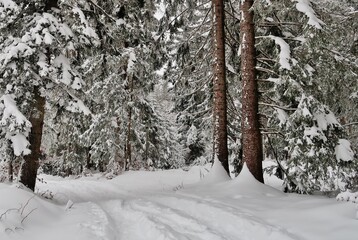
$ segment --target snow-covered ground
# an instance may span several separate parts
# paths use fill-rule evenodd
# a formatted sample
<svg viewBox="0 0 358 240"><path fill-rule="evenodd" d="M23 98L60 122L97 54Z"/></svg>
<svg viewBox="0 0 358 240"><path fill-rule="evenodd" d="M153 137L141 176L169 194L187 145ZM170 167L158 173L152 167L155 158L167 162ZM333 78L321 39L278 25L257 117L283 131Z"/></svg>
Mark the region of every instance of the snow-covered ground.
<svg viewBox="0 0 358 240"><path fill-rule="evenodd" d="M317 240L358 240L358 219L356 219L356 207L354 203L342 202L322 196L308 196L293 194L286 194L272 187L256 182L246 169L237 178L230 180L222 174L222 170L214 165L213 170L202 180L201 176L207 172L204 167L195 167L188 171L174 170L151 172L127 172L111 180L107 180L98 175L76 179L40 175L44 182L37 182L38 193L35 197L31 192L21 189L15 185L0 184L0 239L53 240L200 240L258 240L262 239L283 240L289 239L302 240L308 239ZM48 196L53 195L53 200L46 200L38 195ZM271 178L266 181L277 185L278 181Z"/></svg>

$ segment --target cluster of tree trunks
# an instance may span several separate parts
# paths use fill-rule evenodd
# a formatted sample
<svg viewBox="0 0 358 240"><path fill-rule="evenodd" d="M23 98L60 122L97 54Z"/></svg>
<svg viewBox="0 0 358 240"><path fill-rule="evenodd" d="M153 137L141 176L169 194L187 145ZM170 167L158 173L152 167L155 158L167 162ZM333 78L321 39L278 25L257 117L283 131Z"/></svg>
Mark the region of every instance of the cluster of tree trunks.
<svg viewBox="0 0 358 240"><path fill-rule="evenodd" d="M263 159L262 144L260 129L258 107L258 89L255 70L256 63L254 22L253 20L254 14L251 8L253 5L254 0L244 0L241 5L241 13L242 13L240 26L241 42L241 69L242 91L242 144L243 152L242 161L246 162L247 166L250 171L258 181L263 182L262 159ZM215 31L214 36L214 107L214 146L215 153L225 170L229 173L228 162L227 131L226 77L225 73L226 69L225 62L225 46L224 19L225 13L223 0L213 0L214 26Z"/></svg>

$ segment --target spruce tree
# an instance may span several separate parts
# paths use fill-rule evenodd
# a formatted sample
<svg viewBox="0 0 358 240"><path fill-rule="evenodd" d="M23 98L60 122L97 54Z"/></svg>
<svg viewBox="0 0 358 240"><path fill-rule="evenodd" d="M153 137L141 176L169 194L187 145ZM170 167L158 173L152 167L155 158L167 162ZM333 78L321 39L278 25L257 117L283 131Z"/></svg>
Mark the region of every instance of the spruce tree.
<svg viewBox="0 0 358 240"><path fill-rule="evenodd" d="M278 169L284 178L286 190L302 192L325 191L337 190L342 184L336 184L343 181L347 187L351 184L354 173L353 153L348 153L350 157L344 160L340 158L338 152L345 146L348 152L352 151L345 140L346 136L343 129L330 109L320 101L324 84L317 81L319 75L326 70L320 67L320 63L312 61L312 55L317 56L317 61L324 61L322 55L322 46L318 45L325 25L318 17L313 8L315 7L310 1L280 2L260 4L258 11L259 15L259 53L258 57L262 94L261 103L266 125L265 129L268 134L267 140L269 152L278 160ZM296 24L299 18L306 18L306 24ZM271 113L267 107L271 107L275 111ZM271 58L276 55L276 59Z"/></svg>
<svg viewBox="0 0 358 240"><path fill-rule="evenodd" d="M29 140L31 153L24 148L20 155L24 156L24 162L21 170L20 181L34 191L39 158L41 154L41 142L46 98L50 106L54 93L60 88L62 92L62 106L79 109L81 111L86 111L81 100L76 97L75 91L81 88L83 81L80 74L77 70L78 64L82 59L75 54L81 49L87 48L91 45L98 46L98 38L80 7L66 3L55 1L43 1L39 0L29 2L13 1L2 2L2 11L6 13L0 20L1 24L1 31L5 33L7 38L1 45L1 54L0 59L1 65L0 76L2 89L6 89L4 96L10 95L13 100L17 103L18 109L31 123L32 127L29 136ZM24 140L16 142L22 146L28 145ZM10 22L6 16L8 13L12 16ZM10 128L4 131L9 132ZM6 110L2 113L6 115Z"/></svg>

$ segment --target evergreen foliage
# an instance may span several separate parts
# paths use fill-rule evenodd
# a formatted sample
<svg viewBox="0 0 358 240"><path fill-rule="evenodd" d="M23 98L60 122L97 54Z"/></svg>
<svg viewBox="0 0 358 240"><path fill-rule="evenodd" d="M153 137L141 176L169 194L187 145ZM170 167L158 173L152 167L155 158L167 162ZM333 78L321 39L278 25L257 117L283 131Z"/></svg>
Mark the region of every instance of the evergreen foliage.
<svg viewBox="0 0 358 240"><path fill-rule="evenodd" d="M299 1L293 2L280 1L269 4L262 4L257 12L262 13L261 17L262 27L258 29L260 41L258 45L259 53L258 59L263 81L262 87L265 91L262 97L264 106L273 106L273 113L266 108L262 108L267 118L267 129L271 132L279 132L274 137L268 136L269 140L267 148L271 150L278 163L278 170L285 180L285 190L309 193L315 191L333 191L353 185L353 179L356 174L356 164L352 155L350 159L344 162L338 158L336 149L347 136L343 128L333 113L324 102L322 97L323 83L318 80L325 75L327 83L334 81L334 75L327 79L326 70L321 64L321 60L326 63L329 56L326 51L322 50L330 46L325 46L324 22L318 18L312 7L318 7L309 1ZM306 24L300 24L299 19L304 17ZM317 12L325 9L317 8ZM349 145L347 151L351 151ZM275 60L271 58L277 56Z"/></svg>
<svg viewBox="0 0 358 240"><path fill-rule="evenodd" d="M63 176L85 174L97 171L106 173L109 178L126 170L178 168L212 161L214 128L213 119L213 31L212 2L204 0L157 1L119 0L33 0L29 1L11 0L0 0L0 180L10 179L29 150L32 110L37 92L46 99L45 117L41 151L41 170L46 173ZM357 0L331 1L315 1L303 0L283 1L256 0L254 4L256 44L256 72L259 85L260 122L266 157L275 159L278 165L265 170L283 178L285 190L305 193L334 191L357 188L358 114L357 41ZM225 1L225 15L228 133L229 159L234 173L239 174L242 164L241 104L240 39L240 0Z"/></svg>

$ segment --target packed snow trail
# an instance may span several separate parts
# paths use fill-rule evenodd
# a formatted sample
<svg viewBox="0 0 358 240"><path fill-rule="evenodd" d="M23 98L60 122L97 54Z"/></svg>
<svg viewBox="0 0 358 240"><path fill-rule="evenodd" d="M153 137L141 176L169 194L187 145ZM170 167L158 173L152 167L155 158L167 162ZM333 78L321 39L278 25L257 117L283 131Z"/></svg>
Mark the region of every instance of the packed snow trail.
<svg viewBox="0 0 358 240"><path fill-rule="evenodd" d="M130 240L161 240L241 240L252 239L297 240L302 238L262 220L243 210L226 205L189 192L175 191L184 188L183 183L176 186L171 184L164 178L159 178L157 182L151 178L149 182L137 179L140 184L120 182L119 178L111 181L94 181L83 179L77 180L61 181L48 179L40 188L50 189L54 194L54 201L64 204L69 200L74 202L73 207L67 211L66 217L70 218L83 212L87 213L86 220L78 225L82 232L89 232L85 235L87 239Z"/></svg>
<svg viewBox="0 0 358 240"><path fill-rule="evenodd" d="M151 197L148 193L141 195L137 193L125 195L119 192L118 199L114 199L112 195L108 197L112 200L104 200L102 196L96 196L102 200L95 202L83 202L75 203L73 207L68 213L70 218L72 213L79 214L82 212L87 212L88 216L85 221L79 224L80 230L91 233L85 238L92 239L102 239L115 240L119 239L148 240L166 240L185 240L214 240L279 239L277 240L302 239L282 229L272 226L265 222L237 209L230 209L226 206L215 203L186 196L175 196L175 193L169 194L163 194L156 192ZM87 186L92 189L96 189L91 186ZM97 198L93 194L91 198ZM83 182L80 187L84 187Z"/></svg>
<svg viewBox="0 0 358 240"><path fill-rule="evenodd" d="M11 227L15 231L0 232L0 240L159 240L305 240L334 240L338 239L355 240L358 233L358 222L354 217L354 206L322 197L315 197L287 194L255 181L248 175L242 174L238 179L230 180L225 177L207 177L200 182L201 170L187 172L176 170L153 172L128 172L109 181L99 175L77 179L66 179L42 175L44 182L38 182L38 195L52 193L53 199L46 201L36 196L27 209L36 209L21 226L21 231L16 230L17 223L7 221L15 219L11 214L0 220L0 226ZM20 199L18 204L10 199L4 202L0 199L0 214L7 209L23 203L33 195L29 192L0 184L0 192L2 199L5 194L14 199ZM73 204L66 204L70 200Z"/></svg>

